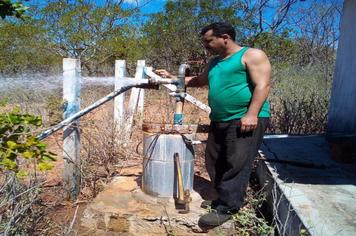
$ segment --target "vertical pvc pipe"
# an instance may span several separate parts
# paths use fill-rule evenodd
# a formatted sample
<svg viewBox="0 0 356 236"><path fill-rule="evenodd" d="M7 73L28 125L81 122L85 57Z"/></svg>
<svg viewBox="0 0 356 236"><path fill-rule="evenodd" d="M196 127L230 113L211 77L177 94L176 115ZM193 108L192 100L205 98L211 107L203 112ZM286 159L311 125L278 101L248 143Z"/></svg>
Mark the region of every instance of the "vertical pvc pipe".
<svg viewBox="0 0 356 236"><path fill-rule="evenodd" d="M80 191L81 174L80 171L80 143L79 120L76 120L66 127L64 128L63 137L64 176L63 179L64 183L64 187L67 192L67 197L74 200L78 195ZM76 59L64 58L63 61L63 97L65 104L63 117L66 119L79 111L80 107L80 77L81 73L80 64L80 60Z"/></svg>
<svg viewBox="0 0 356 236"><path fill-rule="evenodd" d="M117 131L121 130L123 126L124 116L124 99L125 93L123 93L114 98L114 120L116 124ZM115 63L115 91L119 90L122 86L121 80L126 76L126 61L124 60L116 60Z"/></svg>

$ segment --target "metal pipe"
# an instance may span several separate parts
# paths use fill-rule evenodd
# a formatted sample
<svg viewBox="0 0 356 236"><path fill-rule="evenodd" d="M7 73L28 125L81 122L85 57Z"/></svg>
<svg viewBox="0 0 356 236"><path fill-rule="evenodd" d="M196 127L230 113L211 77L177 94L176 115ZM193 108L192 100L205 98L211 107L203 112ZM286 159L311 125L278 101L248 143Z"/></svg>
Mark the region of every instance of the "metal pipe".
<svg viewBox="0 0 356 236"><path fill-rule="evenodd" d="M145 74L151 78L152 83L167 84L173 84L177 85L179 82L179 80L177 79L169 79L163 78L156 74L152 71L152 67L145 67L144 70Z"/></svg>
<svg viewBox="0 0 356 236"><path fill-rule="evenodd" d="M67 118L58 124L52 127L41 133L36 137L41 140L49 136L64 127L70 125L70 123L86 114L103 104L109 101L120 94L134 87L153 88L151 87L160 84L166 84L175 83L175 80L165 79L154 79L156 80L142 79L138 80L132 79L124 79L120 82L122 82L122 87L118 90L111 93L95 102L84 109L78 112Z"/></svg>
<svg viewBox="0 0 356 236"><path fill-rule="evenodd" d="M186 64L181 64L179 68L178 76L178 80L179 82L177 86L177 89L180 89L185 90L185 80L186 70L190 67ZM186 91L181 91L184 92Z"/></svg>
<svg viewBox="0 0 356 236"><path fill-rule="evenodd" d="M177 88L176 88L175 84L178 84L178 80L174 79L172 79L172 83L170 84L163 84L163 86L174 93L169 94L172 96L181 96L183 99L188 101L195 105L199 108L208 113L212 112L211 111L210 107L206 105L197 99L190 95L184 92L182 93L178 93L176 92ZM145 67L145 72L150 78L155 79L161 80L165 80L153 72L151 67Z"/></svg>
<svg viewBox="0 0 356 236"><path fill-rule="evenodd" d="M176 92L179 95L177 96L176 97L176 104L173 123L176 125L182 125L183 121L183 111L184 101L185 85L185 79L186 69L190 67L186 64L181 64L179 68L178 77L178 82Z"/></svg>

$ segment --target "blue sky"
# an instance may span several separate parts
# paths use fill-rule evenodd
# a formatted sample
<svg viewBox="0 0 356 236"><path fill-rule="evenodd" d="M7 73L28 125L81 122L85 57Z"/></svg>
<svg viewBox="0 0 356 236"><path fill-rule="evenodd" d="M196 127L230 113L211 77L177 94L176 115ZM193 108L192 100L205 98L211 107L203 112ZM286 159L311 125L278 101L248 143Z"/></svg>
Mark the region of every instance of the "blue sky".
<svg viewBox="0 0 356 236"><path fill-rule="evenodd" d="M167 0L124 0L124 2L123 6L128 8L133 7L140 6L140 9L142 13L146 14L155 13L163 10L164 6L164 5ZM307 0L304 2L299 2L298 5L302 6L306 6L310 5L311 2L318 2L324 4L330 2L336 2L341 3L344 1L342 0ZM27 5L37 5L44 6L49 1L39 0L29 0L28 2L24 2L26 6ZM95 0L98 4L102 3L106 0ZM273 3L271 4L278 2L275 0L270 2Z"/></svg>
<svg viewBox="0 0 356 236"><path fill-rule="evenodd" d="M137 3L139 6L143 6L140 9L142 13L146 14L155 13L163 10L166 0L125 0L124 6L132 7L133 6L137 6Z"/></svg>
<svg viewBox="0 0 356 236"><path fill-rule="evenodd" d="M166 0L124 0L123 8L127 8L140 7L140 10L142 14L149 14L158 12L163 11L165 3L168 1ZM296 8L294 7L308 8L313 2L317 2L320 4L326 4L332 2L342 3L344 1L342 0L307 0L305 1L301 1L296 3L298 4L292 8ZM26 6L27 5L34 5L45 6L48 1L42 0L31 0L24 2ZM269 8L266 13L265 11L265 16L267 19L271 19L274 17L275 11L277 9ZM93 0L99 5L103 4L106 0ZM275 5L280 0L271 0L269 4ZM336 23L335 21L335 25L339 23L339 19L338 18ZM143 23L147 18L143 17L143 19L142 17ZM70 1L74 1L76 0L72 0Z"/></svg>
<svg viewBox="0 0 356 236"><path fill-rule="evenodd" d="M142 13L148 14L153 13L155 13L163 10L166 0L125 0L124 2L124 6L127 7L131 7L142 6L140 9ZM29 0L28 2L24 2L25 5L30 5L45 6L48 1L42 0ZM97 0L95 1L99 4L104 2L104 0Z"/></svg>

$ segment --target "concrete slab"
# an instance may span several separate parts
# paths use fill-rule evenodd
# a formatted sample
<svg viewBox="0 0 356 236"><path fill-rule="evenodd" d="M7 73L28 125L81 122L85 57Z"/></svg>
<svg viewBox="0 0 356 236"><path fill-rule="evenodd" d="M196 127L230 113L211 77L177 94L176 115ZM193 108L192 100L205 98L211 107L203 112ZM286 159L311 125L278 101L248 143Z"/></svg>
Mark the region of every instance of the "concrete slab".
<svg viewBox="0 0 356 236"><path fill-rule="evenodd" d="M296 137L278 138L271 138L265 139L261 148L261 154L267 161L260 163L258 167L258 175L260 182L267 183L266 188L269 193L269 199L272 206L273 204L273 213L281 235L299 235L304 233L303 227L307 229L311 235L329 236L340 235L346 235L344 236L356 235L356 156L353 152L353 163L349 164L340 164L330 159L329 147L324 136L294 136Z"/></svg>

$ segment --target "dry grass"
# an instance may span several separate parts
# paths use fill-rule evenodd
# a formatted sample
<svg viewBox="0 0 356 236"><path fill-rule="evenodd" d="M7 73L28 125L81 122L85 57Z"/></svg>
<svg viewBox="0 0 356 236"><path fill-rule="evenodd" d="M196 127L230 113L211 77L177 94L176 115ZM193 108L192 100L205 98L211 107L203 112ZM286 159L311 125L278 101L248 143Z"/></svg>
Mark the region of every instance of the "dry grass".
<svg viewBox="0 0 356 236"><path fill-rule="evenodd" d="M79 201L90 201L115 176L119 175L124 168L132 166L138 166L142 165L142 144L143 136L141 127L143 122L162 123L172 123L173 119L175 99L169 96L169 91L162 87L158 90L145 90L145 104L143 117L135 116L130 139L125 142L118 142L124 135L122 129L118 129L113 119L113 101L109 102L80 119L81 141L81 161L82 189ZM45 125L48 126L59 121L62 113L60 104L62 100L60 91L51 92L51 93L40 94L36 93L26 93L12 94L18 98L10 100L19 104L23 111L43 116ZM81 107L83 108L91 104L109 93L113 90L112 86L95 86L82 88L81 101ZM184 106L184 123L193 124L209 124L209 118L207 114L191 104L186 102ZM200 175L207 176L204 165L204 145L197 145L195 148L195 169ZM189 88L187 92L201 101L207 104L207 88ZM56 196L52 196L50 207L42 211L58 211L57 207L61 207L61 191L60 187L56 189ZM73 219L69 218L61 223L55 223L53 227L59 232L67 228L64 227ZM61 164L62 152L61 141L57 140L58 145L55 151L59 154L58 161ZM276 130L283 130L283 120L279 119L274 128ZM197 140L206 140L207 134L197 134ZM48 202L50 193L45 191L41 197ZM60 164L56 168L57 173L64 166ZM73 214L73 209L69 206L70 210L65 214ZM274 115L282 112L281 111L272 110ZM300 109L308 109L309 103ZM56 135L57 139L61 139L61 135ZM126 96L128 101L129 91ZM61 180L57 180L56 186ZM13 105L10 106L2 109L7 109Z"/></svg>

